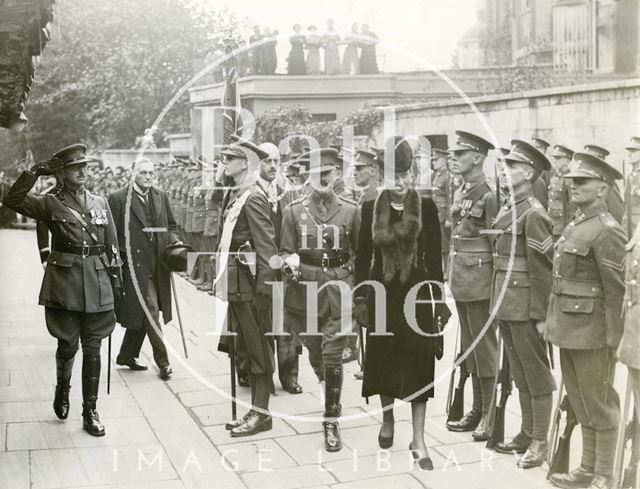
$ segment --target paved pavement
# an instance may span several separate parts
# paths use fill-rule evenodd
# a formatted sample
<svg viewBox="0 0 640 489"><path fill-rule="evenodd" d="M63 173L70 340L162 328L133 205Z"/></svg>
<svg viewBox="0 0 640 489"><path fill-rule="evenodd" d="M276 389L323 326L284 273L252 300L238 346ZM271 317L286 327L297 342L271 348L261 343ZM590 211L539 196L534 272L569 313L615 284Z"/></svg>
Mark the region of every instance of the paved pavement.
<svg viewBox="0 0 640 489"><path fill-rule="evenodd" d="M103 346L102 382L98 407L108 435L97 439L81 430L80 354L77 358L72 384L70 417L65 422L56 419L51 406L55 377L55 342L46 332L43 308L36 304L42 275L33 231L0 229L0 489L112 488L135 489L231 488L268 489L308 488L369 489L373 487L494 489L507 488L530 489L548 487L543 469L516 470L514 456L485 451L484 444L470 442L470 435L447 432L444 411L448 376L445 371L451 365L454 352L454 327L446 334L445 358L437 365L437 375L445 375L436 388L436 398L427 404L426 438L436 470L420 471L413 462L407 447L411 439L410 405L397 402L395 444L389 452L378 448L377 437L381 416L377 399L370 399L368 405L360 395L361 382L352 377L357 363L347 365L344 389L342 430L345 448L334 455L324 452L318 419L322 411L318 385L305 355L301 360L301 381L305 393L293 397L279 388L271 403L271 410L288 415L274 420L273 430L251 438L231 439L222 425L230 418L228 358L216 351L217 337L213 334L214 299L176 277L189 357L185 361L176 320L165 327L167 343L173 351L173 379L165 383L158 378L155 366L142 373L112 366L111 396L106 395L106 340ZM519 427L517 395L510 396L506 426L507 438L516 434ZM118 325L113 336L113 359L119 347L124 330ZM153 365L150 347L146 341L141 361ZM572 458L580 456L579 435L575 435ZM239 398L248 402L249 390L238 388Z"/></svg>

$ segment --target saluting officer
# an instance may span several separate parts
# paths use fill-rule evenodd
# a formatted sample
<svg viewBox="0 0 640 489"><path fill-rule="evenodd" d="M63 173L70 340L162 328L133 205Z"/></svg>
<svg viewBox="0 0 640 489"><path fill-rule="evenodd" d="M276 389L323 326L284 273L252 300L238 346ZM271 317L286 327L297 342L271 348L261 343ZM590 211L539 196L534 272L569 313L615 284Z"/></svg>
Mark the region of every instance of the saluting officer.
<svg viewBox="0 0 640 489"><path fill-rule="evenodd" d="M85 190L87 159L85 144L76 144L57 151L48 162L37 164L22 174L10 189L4 200L6 206L24 215L46 223L52 236L52 250L48 257L38 304L45 306L45 319L49 333L59 341L56 353L57 381L53 406L58 419L66 419L68 415L70 382L75 355L81 340L83 353L82 378L83 416L83 429L93 436L102 436L106 433L96 410L101 366L100 353L101 340L110 335L115 326L114 303L121 295L120 261L116 232L111 213L106 200ZM41 175L49 175L57 173L64 186L58 193L35 196L28 193Z"/></svg>
<svg viewBox="0 0 640 489"><path fill-rule="evenodd" d="M497 215L493 229L497 231L494 243L494 274L492 288L492 303L497 309L496 314L502 339L505 345L512 376L518 389L522 416L521 430L511 442L497 444L496 451L503 453L525 453L517 462L518 467L525 469L540 466L545 461L547 452L547 433L551 417L552 393L556 388L548 360L546 343L541 336L547 311L548 292L551 288L553 253L552 224L543 206L533 195L533 185L542 172L551 168L548 159L532 145L520 140L511 140L511 152L504 157L506 168L501 175L501 188L508 192L510 181L514 199L507 195L506 202ZM498 301L504 287L504 296ZM504 284L509 272L509 281ZM513 214L515 204L515 218Z"/></svg>
<svg viewBox="0 0 640 489"><path fill-rule="evenodd" d="M237 253L226 261L228 313L229 329L236 333L239 349L247 353L241 368L247 372L251 389L252 409L242 417L225 425L232 437L249 436L272 428L272 418L268 411L274 365L274 353L261 318L271 316L271 287L268 283L276 279L275 270L270 266L270 259L277 256L273 224L270 218L269 202L264 192L250 180L249 155L257 160L265 158L267 154L249 141L236 137L236 141L223 149L221 153L224 158L224 175L233 181L234 188L227 191L223 199L221 220L219 249L222 261L224 252ZM254 264L245 256L244 252L255 252ZM224 267L223 263L219 263L217 267Z"/></svg>
<svg viewBox="0 0 640 489"><path fill-rule="evenodd" d="M351 316L344 306L350 307L351 297L342 303L339 286L326 283L332 281L342 281L351 285L353 277L352 257L355 251L359 220L357 205L349 199L336 195L333 187L336 180L335 168L340 164L338 153L333 147L311 151L299 157L310 162L312 193L294 202L285 209L283 220L280 251L296 279L288 281L285 291L285 321L300 334L306 330L307 316L307 288L305 282L315 282L319 290L317 300L318 335L301 336L301 340L308 349L311 365L319 380L325 382L325 409L323 427L325 449L332 452L340 450L342 446L338 422L341 410L340 400L343 378L342 353L346 343L346 336L341 334L341 319L346 313L349 321Z"/></svg>
<svg viewBox="0 0 640 489"><path fill-rule="evenodd" d="M463 131L456 131L457 141L449 151L452 156L451 172L462 176L464 183L455 193L451 211L452 217L451 248L449 260L449 286L455 300L460 320L462 351L468 351L473 341L480 340L465 360L466 368L471 375L473 388L473 408L458 421L447 421L447 428L452 431L462 432L473 431L473 439L477 441L487 440L486 421L497 371L498 347L495 323L490 323L484 333L481 332L489 320L491 287L493 275L493 260L491 244L488 232L498 211L495 193L488 184L483 165L489 150L494 149L492 144L479 136Z"/></svg>
<svg viewBox="0 0 640 489"><path fill-rule="evenodd" d="M632 137L630 142L626 147L626 160L631 166L631 171L625 183L625 202L630 198L630 206L632 218L632 229L636 228L640 222L640 137ZM623 228L627 229L625 221Z"/></svg>
<svg viewBox="0 0 640 489"><path fill-rule="evenodd" d="M571 182L571 200L579 208L572 221L568 223L556 245L553 268L553 282L549 302L545 338L560 349L561 370L569 401L582 428L583 444L581 466L570 473L558 473L551 476L551 481L561 487L587 487L603 489L613 487L612 473L618 425L620 421L619 397L613 386L615 355L623 330L621 314L624 293L623 272L625 232L607 210L606 199L611 187L622 175L602 159L587 153L575 153L574 158L575 166L566 176Z"/></svg>

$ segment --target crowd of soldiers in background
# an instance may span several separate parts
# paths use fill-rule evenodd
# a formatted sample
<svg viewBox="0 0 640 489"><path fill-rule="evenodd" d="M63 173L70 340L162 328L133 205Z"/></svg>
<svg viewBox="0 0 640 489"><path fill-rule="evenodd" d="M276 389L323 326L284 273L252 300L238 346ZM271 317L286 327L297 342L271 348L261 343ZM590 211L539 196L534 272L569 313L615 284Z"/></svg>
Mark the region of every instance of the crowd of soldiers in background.
<svg viewBox="0 0 640 489"><path fill-rule="evenodd" d="M377 35L370 30L368 25L353 23L348 34L342 35L335 29L333 20L328 18L324 32L319 32L315 25L308 26L305 32L299 23L292 26L293 33L289 38L291 48L286 61L286 74L291 75L338 75L377 74L379 71L376 54ZM239 77L254 75L275 75L278 69L277 45L279 32L266 27L254 26L253 33L248 40L242 39L237 40L237 47L240 51L237 56L237 72ZM208 66L224 55L224 48L222 47L212 53L205 61ZM221 65L213 73L214 80L217 84L223 81L223 71ZM341 56L341 46L345 46Z"/></svg>

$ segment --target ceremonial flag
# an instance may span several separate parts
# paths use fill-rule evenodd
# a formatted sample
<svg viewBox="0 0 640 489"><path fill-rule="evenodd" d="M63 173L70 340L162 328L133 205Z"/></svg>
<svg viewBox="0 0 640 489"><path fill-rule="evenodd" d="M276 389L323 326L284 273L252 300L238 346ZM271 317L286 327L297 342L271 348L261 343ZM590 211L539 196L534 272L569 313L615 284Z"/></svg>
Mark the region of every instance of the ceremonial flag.
<svg viewBox="0 0 640 489"><path fill-rule="evenodd" d="M231 134L240 135L242 130L241 123L241 118L237 115L241 106L240 101L239 93L237 85L237 64L235 56L226 61L226 75L225 88L222 97L221 104L225 108L223 114L223 144L231 144ZM231 52L231 47L229 47L227 52Z"/></svg>

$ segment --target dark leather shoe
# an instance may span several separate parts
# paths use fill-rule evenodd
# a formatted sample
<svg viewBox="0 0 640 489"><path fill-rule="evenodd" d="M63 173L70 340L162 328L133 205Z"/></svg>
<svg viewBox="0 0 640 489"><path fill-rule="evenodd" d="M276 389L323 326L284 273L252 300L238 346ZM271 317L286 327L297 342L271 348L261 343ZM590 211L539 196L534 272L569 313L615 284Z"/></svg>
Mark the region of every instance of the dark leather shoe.
<svg viewBox="0 0 640 489"><path fill-rule="evenodd" d="M229 431L237 427L246 422L249 416L250 412L250 411L243 416L242 417L235 420L230 421L225 424L225 430Z"/></svg>
<svg viewBox="0 0 640 489"><path fill-rule="evenodd" d="M382 426L384 425L381 425L380 431L378 437L378 441L379 447L383 449L387 449L391 447L393 445L394 439L394 430L392 430L391 436L386 437L381 435L382 431Z"/></svg>
<svg viewBox="0 0 640 489"><path fill-rule="evenodd" d="M230 430L231 437L236 437L251 436L261 432L271 430L272 428L272 417L267 414L262 414L254 411L250 411L245 422Z"/></svg>
<svg viewBox="0 0 640 489"><path fill-rule="evenodd" d="M328 452L336 452L342 450L342 444L340 431L338 421L324 421L322 424L323 427L324 443L325 450Z"/></svg>
<svg viewBox="0 0 640 489"><path fill-rule="evenodd" d="M89 408L85 407L83 411L83 429L93 436L99 437L105 435L105 431L104 426L100 421L99 416L94 406Z"/></svg>
<svg viewBox="0 0 640 489"><path fill-rule="evenodd" d="M479 411L472 410L464 415L460 420L456 421L447 421L446 426L448 430L456 432L467 432L475 430L479 423L481 418L481 412Z"/></svg>
<svg viewBox="0 0 640 489"><path fill-rule="evenodd" d="M162 380L166 380L170 379L170 378L173 373L172 369L169 364L166 366L160 368L159 376Z"/></svg>
<svg viewBox="0 0 640 489"><path fill-rule="evenodd" d="M125 358L118 356L116 360L116 364L122 366L128 366L131 370L140 371L147 370L148 366L139 363L137 359L133 358Z"/></svg>
<svg viewBox="0 0 640 489"><path fill-rule="evenodd" d="M487 432L487 428L486 424L487 420L487 416L483 414L476 428L472 434L474 441L487 441L489 437Z"/></svg>
<svg viewBox="0 0 640 489"><path fill-rule="evenodd" d="M498 453L509 454L515 453L520 454L524 454L529 446L531 442L531 440L529 436L522 432L520 432L509 442L501 442L496 445L495 449Z"/></svg>
<svg viewBox="0 0 640 489"><path fill-rule="evenodd" d="M548 445L546 441L536 440L532 440L524 455L517 460L517 467L523 469L527 469L540 466L545 462L548 449Z"/></svg>
<svg viewBox="0 0 640 489"><path fill-rule="evenodd" d="M549 479L551 483L559 487L567 489L580 488L588 488L595 477L594 473L581 466L576 469L568 473L560 473L552 474Z"/></svg>
<svg viewBox="0 0 640 489"><path fill-rule="evenodd" d="M57 417L62 420L67 419L69 411L70 406L69 399L69 394L70 386L57 385L55 389L55 395L53 405L54 411Z"/></svg>
<svg viewBox="0 0 640 489"><path fill-rule="evenodd" d="M301 394L303 391L302 387L296 382L292 381L288 381L290 382L286 382L282 383L283 389L287 392L291 394Z"/></svg>
<svg viewBox="0 0 640 489"><path fill-rule="evenodd" d="M603 475L597 474L592 481L588 489L612 489L615 487L614 480L612 477L605 476Z"/></svg>

